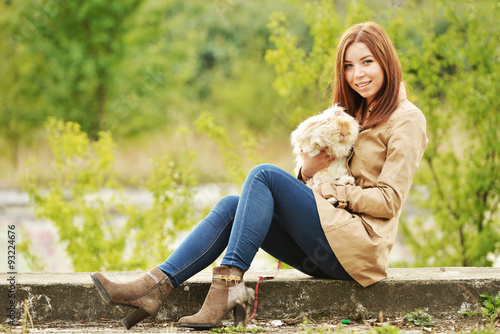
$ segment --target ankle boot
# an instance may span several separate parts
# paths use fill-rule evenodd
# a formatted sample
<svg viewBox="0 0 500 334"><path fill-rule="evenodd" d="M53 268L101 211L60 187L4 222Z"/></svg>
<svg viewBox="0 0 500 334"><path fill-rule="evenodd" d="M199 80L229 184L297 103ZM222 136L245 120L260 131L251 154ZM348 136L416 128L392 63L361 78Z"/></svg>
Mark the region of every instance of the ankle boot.
<svg viewBox="0 0 500 334"><path fill-rule="evenodd" d="M245 326L247 313L246 309L249 297L243 279L244 271L235 267L231 268L224 266L214 267L213 274L212 284L204 303L200 311L194 315L181 318L178 323L180 327L188 327L198 329L207 329L215 327L224 317L229 311L233 310L234 314L235 326Z"/></svg>
<svg viewBox="0 0 500 334"><path fill-rule="evenodd" d="M165 298L173 291L174 287L166 275L159 268L154 268L143 276L133 281L126 283L116 283L109 280L100 273L92 273L91 277L101 296L110 304L132 306L136 309L121 321L127 329L129 329L150 315L156 315Z"/></svg>

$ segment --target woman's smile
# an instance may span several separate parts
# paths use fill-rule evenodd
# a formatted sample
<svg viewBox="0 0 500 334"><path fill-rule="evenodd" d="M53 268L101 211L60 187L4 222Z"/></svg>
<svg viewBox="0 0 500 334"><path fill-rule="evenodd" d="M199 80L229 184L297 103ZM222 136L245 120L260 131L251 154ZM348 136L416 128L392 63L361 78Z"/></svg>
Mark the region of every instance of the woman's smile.
<svg viewBox="0 0 500 334"><path fill-rule="evenodd" d="M367 87L372 81L366 81L368 82L364 82L355 84L359 89L363 89Z"/></svg>

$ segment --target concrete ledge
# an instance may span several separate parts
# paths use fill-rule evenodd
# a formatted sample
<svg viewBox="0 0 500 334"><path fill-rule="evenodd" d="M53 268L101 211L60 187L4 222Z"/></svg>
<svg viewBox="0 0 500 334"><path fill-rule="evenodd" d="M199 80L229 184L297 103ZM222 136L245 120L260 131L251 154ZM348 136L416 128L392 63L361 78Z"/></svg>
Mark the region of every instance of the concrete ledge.
<svg viewBox="0 0 500 334"><path fill-rule="evenodd" d="M259 287L259 302L257 318L264 319L282 319L298 317L316 313L354 318L361 317L369 318L378 317L380 310L386 316L400 316L418 309L422 309L433 315L456 315L462 311L478 311L478 298L481 293L488 293L495 295L500 293L500 268L486 268L468 267L466 268L427 268L391 269L387 278L365 289L355 282L318 279L312 278L294 270L281 270L276 279L262 282ZM14 290L9 281L11 274L0 274L0 324L7 321L11 302L16 305L16 316L18 320L22 315L22 301L28 299L32 308L31 313L36 321L97 321L103 318L120 320L132 310L130 308L109 306L103 301L92 284L89 273L26 273L15 275L15 298L8 294ZM182 316L196 313L203 303L211 282L211 271L206 271L195 276L180 286L167 300L154 319L150 317L148 321L176 321ZM271 276L275 271L261 272L249 271L245 276L246 285L253 295L258 275ZM111 272L107 274L112 280L126 282L142 275L142 272Z"/></svg>

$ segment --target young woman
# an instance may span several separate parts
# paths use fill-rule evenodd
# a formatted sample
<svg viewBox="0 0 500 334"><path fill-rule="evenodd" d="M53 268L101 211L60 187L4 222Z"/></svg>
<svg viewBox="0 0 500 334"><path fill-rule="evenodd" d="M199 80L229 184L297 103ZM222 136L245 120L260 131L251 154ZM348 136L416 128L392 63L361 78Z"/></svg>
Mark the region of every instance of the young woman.
<svg viewBox="0 0 500 334"><path fill-rule="evenodd" d="M154 315L174 288L211 264L226 250L221 265L214 268L212 284L203 306L197 314L181 318L178 325L200 329L213 327L231 310L235 310L235 322L244 326L248 296L242 278L260 247L278 259L311 276L324 278L354 280L365 287L387 277L389 253L395 241L401 209L427 145L425 118L420 110L407 100L401 80L401 67L394 47L386 33L379 25L369 22L352 26L342 37L337 54L333 99L360 122L360 133L349 162L350 170L356 181L355 186L323 184L314 189L308 188L303 181L330 164L334 158L322 153L314 157L305 156L303 165L297 178L276 166L265 164L252 168L244 184L241 195L224 197L190 234L168 259L139 279L128 283L113 283L99 273L92 274L92 278L102 296L110 303L128 305L137 309L122 321L128 329L149 315ZM339 201L334 206L325 199L333 196Z"/></svg>

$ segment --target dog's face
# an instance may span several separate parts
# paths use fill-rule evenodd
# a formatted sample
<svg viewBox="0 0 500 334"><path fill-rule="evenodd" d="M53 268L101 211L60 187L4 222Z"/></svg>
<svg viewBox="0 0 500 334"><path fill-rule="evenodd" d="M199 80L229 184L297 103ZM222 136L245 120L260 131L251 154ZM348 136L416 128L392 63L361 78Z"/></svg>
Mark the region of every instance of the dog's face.
<svg viewBox="0 0 500 334"><path fill-rule="evenodd" d="M325 149L329 155L334 155L338 158L348 155L357 137L358 133L359 125L353 117L344 112L342 108L335 106L326 110L319 115L313 116L301 123L298 127L292 134L291 139L295 154L299 154L301 151L308 152L313 155L318 154L321 149Z"/></svg>

